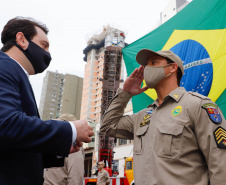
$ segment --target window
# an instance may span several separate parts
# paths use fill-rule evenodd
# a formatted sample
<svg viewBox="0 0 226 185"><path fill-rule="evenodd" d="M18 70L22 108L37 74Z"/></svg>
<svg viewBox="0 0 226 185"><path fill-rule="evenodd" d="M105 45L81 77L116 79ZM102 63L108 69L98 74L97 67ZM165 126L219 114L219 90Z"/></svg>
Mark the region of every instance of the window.
<svg viewBox="0 0 226 185"><path fill-rule="evenodd" d="M117 160L113 161L112 162L112 172L113 176L117 176L119 167L119 161Z"/></svg>
<svg viewBox="0 0 226 185"><path fill-rule="evenodd" d="M126 164L126 170L131 170L132 168L132 161L127 161Z"/></svg>
<svg viewBox="0 0 226 185"><path fill-rule="evenodd" d="M119 145L123 145L127 144L127 140L125 139L119 139Z"/></svg>

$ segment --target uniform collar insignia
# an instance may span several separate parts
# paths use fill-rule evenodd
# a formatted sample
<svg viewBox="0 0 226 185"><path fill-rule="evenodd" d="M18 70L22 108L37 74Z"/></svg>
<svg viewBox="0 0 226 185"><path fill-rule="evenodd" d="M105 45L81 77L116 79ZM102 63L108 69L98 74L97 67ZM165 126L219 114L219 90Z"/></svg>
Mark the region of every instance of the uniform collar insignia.
<svg viewBox="0 0 226 185"><path fill-rule="evenodd" d="M176 94L172 95L176 98L178 98L179 95Z"/></svg>
<svg viewBox="0 0 226 185"><path fill-rule="evenodd" d="M169 96L175 100L175 101L179 102L179 101L186 91L183 87L179 87L177 88L170 93Z"/></svg>

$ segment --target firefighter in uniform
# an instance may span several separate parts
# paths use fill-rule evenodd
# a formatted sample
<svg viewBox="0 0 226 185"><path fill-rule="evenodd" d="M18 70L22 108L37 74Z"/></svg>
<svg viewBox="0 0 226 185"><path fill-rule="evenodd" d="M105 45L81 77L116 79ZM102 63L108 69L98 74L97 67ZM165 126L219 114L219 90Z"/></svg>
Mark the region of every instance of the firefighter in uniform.
<svg viewBox="0 0 226 185"><path fill-rule="evenodd" d="M101 160L98 164L98 168L99 170L97 178L97 185L109 185L110 183L109 173L104 169L104 167L105 163L102 161Z"/></svg>
<svg viewBox="0 0 226 185"><path fill-rule="evenodd" d="M64 160L64 166L62 167L56 167L44 169L44 184L42 185L79 185L83 184L84 176L84 160L85 156L83 148L81 147L79 151L71 154L67 157ZM57 119L55 120L64 121L75 121L77 120L75 116L69 113L64 113Z"/></svg>
<svg viewBox="0 0 226 185"><path fill-rule="evenodd" d="M147 49L140 50L136 56L137 62L142 65L132 73L125 82L122 89L118 89L116 95L111 102L103 117L101 125L100 134L120 138L134 140L133 158L134 162L134 177L136 185L221 185L226 184L226 122L219 107L207 97L193 92L187 92L183 87L179 87L181 77L184 73L183 65L181 59L172 52L168 50L155 52ZM135 114L123 116L126 105L133 96L142 93L149 88L154 88L157 93L157 99L150 105L146 108ZM144 78L147 87L139 88Z"/></svg>

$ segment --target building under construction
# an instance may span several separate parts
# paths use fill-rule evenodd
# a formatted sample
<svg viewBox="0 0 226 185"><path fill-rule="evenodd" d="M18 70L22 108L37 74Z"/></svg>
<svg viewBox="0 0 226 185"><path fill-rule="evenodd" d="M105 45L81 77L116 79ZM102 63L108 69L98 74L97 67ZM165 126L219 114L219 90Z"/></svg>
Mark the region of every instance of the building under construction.
<svg viewBox="0 0 226 185"><path fill-rule="evenodd" d="M111 167L112 162L113 150L115 140L116 139L98 135L99 125L101 118L109 104L109 103L116 93L117 89L122 86L123 79L125 78L124 69L124 62L123 62L121 49L125 46L125 36L123 31L106 26L100 35L95 35L89 39L87 47L83 51L85 55L84 60L86 62L83 89L82 103L81 110L81 119L87 119L92 121L96 123L96 125L91 125L97 127L97 132L95 136L95 140L88 144L84 144L85 152L86 156L85 161L86 176L91 176L91 170L96 164L97 160L104 160L107 166ZM123 144L127 144L128 141L123 141Z"/></svg>

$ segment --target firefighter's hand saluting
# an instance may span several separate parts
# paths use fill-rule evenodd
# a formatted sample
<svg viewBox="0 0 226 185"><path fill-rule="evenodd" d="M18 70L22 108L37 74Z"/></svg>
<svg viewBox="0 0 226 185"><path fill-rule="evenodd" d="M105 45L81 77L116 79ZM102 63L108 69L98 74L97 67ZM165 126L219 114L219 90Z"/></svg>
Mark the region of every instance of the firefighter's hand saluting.
<svg viewBox="0 0 226 185"><path fill-rule="evenodd" d="M149 87L140 88L142 82L144 78L143 75L144 68L145 67L141 66L140 67L135 69L131 75L127 78L123 86L123 90L131 94L132 95L137 95L147 90L148 88Z"/></svg>

